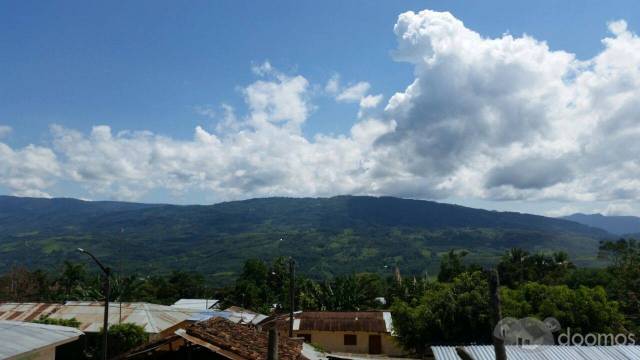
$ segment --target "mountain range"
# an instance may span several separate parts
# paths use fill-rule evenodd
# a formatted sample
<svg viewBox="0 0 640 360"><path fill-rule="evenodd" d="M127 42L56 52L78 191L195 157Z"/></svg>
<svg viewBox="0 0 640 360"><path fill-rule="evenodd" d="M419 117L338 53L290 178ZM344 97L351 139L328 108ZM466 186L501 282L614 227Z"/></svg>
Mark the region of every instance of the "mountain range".
<svg viewBox="0 0 640 360"><path fill-rule="evenodd" d="M403 272L417 274L436 272L441 254L451 249L469 250L468 260L482 264L493 264L504 251L512 247L520 247L530 251L567 251L578 264L591 264L595 261L599 240L613 237L607 231L568 220L520 213L490 211L436 202L386 197L340 196L328 198L266 198L227 202L211 205L188 205L144 204L120 202L92 202L73 199L49 199L0 196L0 273L15 265L48 269L56 268L63 260L86 261L75 249L81 247L91 251L116 271L148 274L168 272L172 269L201 271L212 280L223 282L233 279L246 259L255 257L267 260L277 256L293 256L302 271L309 276L319 278L356 271L384 272L397 265Z"/></svg>
<svg viewBox="0 0 640 360"><path fill-rule="evenodd" d="M630 216L607 216L600 214L588 214L576 213L562 218L564 219L580 223L589 226L599 228L616 235L625 236L631 235L637 237L640 232L640 217Z"/></svg>

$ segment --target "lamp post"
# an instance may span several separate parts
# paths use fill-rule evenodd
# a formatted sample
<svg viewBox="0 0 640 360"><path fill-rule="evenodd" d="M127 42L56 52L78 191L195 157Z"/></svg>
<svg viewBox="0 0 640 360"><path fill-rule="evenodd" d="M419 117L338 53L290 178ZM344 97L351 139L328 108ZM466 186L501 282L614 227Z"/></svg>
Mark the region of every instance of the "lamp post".
<svg viewBox="0 0 640 360"><path fill-rule="evenodd" d="M292 338L293 336L294 315L295 297L295 263L292 257L289 260L290 283L289 286L289 290L290 300L289 298L290 305L289 328L289 337Z"/></svg>
<svg viewBox="0 0 640 360"><path fill-rule="evenodd" d="M85 254L92 258L94 262L98 265L103 272L105 276L105 290L104 288L105 296L104 314L103 325L103 360L108 360L108 310L109 306L110 284L110 278L111 270L109 267L105 267L94 255L87 251L81 248L76 249L81 253Z"/></svg>

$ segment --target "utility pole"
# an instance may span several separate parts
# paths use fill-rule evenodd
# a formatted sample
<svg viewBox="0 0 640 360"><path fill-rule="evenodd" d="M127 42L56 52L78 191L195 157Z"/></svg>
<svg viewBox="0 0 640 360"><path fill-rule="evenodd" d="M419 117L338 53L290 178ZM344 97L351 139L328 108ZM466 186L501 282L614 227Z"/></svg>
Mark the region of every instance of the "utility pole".
<svg viewBox="0 0 640 360"><path fill-rule="evenodd" d="M491 270L489 276L489 282L491 298L493 325L497 326L502 319L501 308L501 303L499 291L500 284L498 272L495 270ZM507 360L506 350L503 337L496 336L495 330L492 335L496 360Z"/></svg>
<svg viewBox="0 0 640 360"><path fill-rule="evenodd" d="M81 248L76 249L81 253L88 255L100 268L103 271L105 280L104 284L105 302L104 307L103 330L103 360L108 360L108 313L109 307L110 285L110 280L111 270L109 267L105 267L94 255L87 251Z"/></svg>
<svg viewBox="0 0 640 360"><path fill-rule="evenodd" d="M290 311L289 322L289 337L292 338L293 336L294 313L295 299L295 271L294 262L293 258L289 258L289 271L290 275L289 294Z"/></svg>
<svg viewBox="0 0 640 360"><path fill-rule="evenodd" d="M278 360L278 338L277 325L274 325L270 330L269 328L268 337L268 347L267 360Z"/></svg>

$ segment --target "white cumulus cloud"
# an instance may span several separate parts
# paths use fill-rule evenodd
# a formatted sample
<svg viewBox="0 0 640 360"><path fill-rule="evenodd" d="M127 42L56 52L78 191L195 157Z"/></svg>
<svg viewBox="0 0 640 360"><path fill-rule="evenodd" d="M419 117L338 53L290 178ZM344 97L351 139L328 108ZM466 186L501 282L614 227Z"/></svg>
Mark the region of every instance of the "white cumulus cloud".
<svg viewBox="0 0 640 360"><path fill-rule="evenodd" d="M612 36L603 40L604 48L595 58L582 61L566 51L551 51L546 43L527 36L504 35L498 38L485 38L470 29L449 13L426 10L418 13L408 12L400 15L394 30L399 42L393 58L413 64L416 78L403 92L396 93L385 107L386 116L397 123L396 131L383 136L377 143L388 151L388 161L400 162L402 170L422 179L422 183L447 195L468 196L495 199L563 199L569 201L588 201L621 198L638 198L638 179L640 167L636 158L640 145L632 140L640 132L639 105L633 99L640 95L640 42L635 34L629 32L622 21L609 24Z"/></svg>
<svg viewBox="0 0 640 360"><path fill-rule="evenodd" d="M73 181L85 187L89 193L108 194L128 199L139 197L156 188L172 192L199 191L210 193L220 200L276 195L301 196L325 196L345 193L387 195L437 199L452 197L497 200L557 201L569 204L557 211L563 213L579 207L571 204L594 202L617 204L610 212L630 212L640 201L640 68L640 40L622 20L608 23L610 33L602 42L602 50L591 59L579 59L569 52L550 49L546 43L528 36L503 35L495 38L482 37L448 12L426 11L401 13L394 28L398 44L392 58L410 64L416 78L392 96L378 113L368 112L385 101L381 95L370 95L371 85L364 81L343 87L337 74L324 86L325 92L341 102L359 103L360 110L348 135L333 136L317 134L309 139L300 130L313 111L311 84L303 75L283 75L268 62L252 67L259 79L241 90L247 107L246 114L225 104L215 133L196 127L192 139L177 139L150 132L113 131L109 126L94 126L90 134L52 125L53 144L51 148L32 145L17 150L0 142L0 184L17 193L45 193L56 180Z"/></svg>
<svg viewBox="0 0 640 360"><path fill-rule="evenodd" d="M48 148L29 145L21 149L14 150L7 145L0 142L0 185L6 187L11 190L12 194L20 196L50 197L45 190L52 185L61 172L55 153Z"/></svg>
<svg viewBox="0 0 640 360"><path fill-rule="evenodd" d="M346 102L359 102L368 92L371 86L368 82L359 82L355 84L344 89L336 96L336 100Z"/></svg>

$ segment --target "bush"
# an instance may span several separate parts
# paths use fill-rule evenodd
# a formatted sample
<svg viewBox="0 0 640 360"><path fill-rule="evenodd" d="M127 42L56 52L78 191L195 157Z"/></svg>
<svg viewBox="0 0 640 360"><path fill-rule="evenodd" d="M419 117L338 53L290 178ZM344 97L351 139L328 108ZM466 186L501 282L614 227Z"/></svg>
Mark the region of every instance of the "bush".
<svg viewBox="0 0 640 360"><path fill-rule="evenodd" d="M38 323L42 324L55 325L71 327L79 328L80 324L80 322L74 318L68 319L54 319L46 316L42 316L38 319L33 321L33 323Z"/></svg>
<svg viewBox="0 0 640 360"><path fill-rule="evenodd" d="M143 327L130 323L119 324L111 325L108 331L109 337L108 341L109 357L116 356L125 352L148 341L148 334L146 334ZM101 329L99 337L101 339L103 333Z"/></svg>

